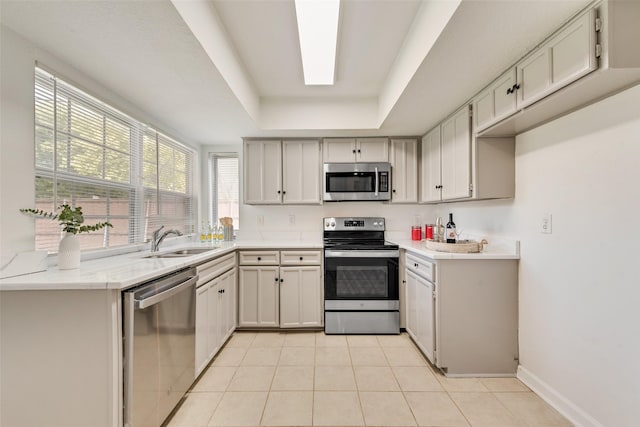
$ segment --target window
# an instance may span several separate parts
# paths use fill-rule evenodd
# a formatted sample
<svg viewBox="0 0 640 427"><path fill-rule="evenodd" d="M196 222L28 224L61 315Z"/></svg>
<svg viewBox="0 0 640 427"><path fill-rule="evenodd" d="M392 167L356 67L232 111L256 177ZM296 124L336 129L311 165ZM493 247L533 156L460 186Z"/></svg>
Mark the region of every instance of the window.
<svg viewBox="0 0 640 427"><path fill-rule="evenodd" d="M218 219L224 217L232 217L235 231L239 229L239 160L237 154L226 154L212 153L209 158L210 194L212 219L216 225L220 225Z"/></svg>
<svg viewBox="0 0 640 427"><path fill-rule="evenodd" d="M35 69L35 162L36 208L51 211L63 203L82 207L88 224L100 221L110 221L114 226L92 233L79 235L82 249L96 249L144 242L156 228L163 224L168 228L175 228L185 233L192 233L194 228L193 175L194 152L185 146L92 97L40 68ZM36 219L36 250L56 251L61 231L58 222L45 219Z"/></svg>

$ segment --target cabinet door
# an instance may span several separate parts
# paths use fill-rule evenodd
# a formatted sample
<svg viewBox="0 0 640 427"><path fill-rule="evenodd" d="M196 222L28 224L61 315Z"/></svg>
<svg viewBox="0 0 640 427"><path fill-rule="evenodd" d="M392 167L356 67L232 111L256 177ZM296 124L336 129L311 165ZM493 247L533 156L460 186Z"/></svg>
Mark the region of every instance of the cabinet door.
<svg viewBox="0 0 640 427"><path fill-rule="evenodd" d="M356 145L356 161L361 162L389 162L389 142L387 138L358 138Z"/></svg>
<svg viewBox="0 0 640 427"><path fill-rule="evenodd" d="M391 203L417 203L418 199L418 192L417 188L418 178L418 171L417 142L415 139L391 139L391 157L392 175L391 179L392 191Z"/></svg>
<svg viewBox="0 0 640 427"><path fill-rule="evenodd" d="M208 323L207 342L208 340L207 352L210 359L215 354L220 346L220 339L218 335L218 329L219 323L218 314L220 307L219 297L220 283L219 277L210 282L210 285L208 293Z"/></svg>
<svg viewBox="0 0 640 427"><path fill-rule="evenodd" d="M442 124L442 149L441 153L442 195L442 200L458 199L470 197L471 193L470 189L471 179L471 139L469 107L465 106L454 115Z"/></svg>
<svg viewBox="0 0 640 427"><path fill-rule="evenodd" d="M196 318L195 357L196 377L206 367L209 360L208 355L208 296L209 284L207 283L196 289Z"/></svg>
<svg viewBox="0 0 640 427"><path fill-rule="evenodd" d="M356 161L356 140L353 138L327 138L323 140L323 162L342 163L347 163Z"/></svg>
<svg viewBox="0 0 640 427"><path fill-rule="evenodd" d="M274 266L270 267L252 266L241 266L239 270L239 317L238 321L240 326L278 326L279 300L279 286L278 267Z"/></svg>
<svg viewBox="0 0 640 427"><path fill-rule="evenodd" d="M282 166L281 141L246 141L244 148L244 194L246 204L279 204L282 200Z"/></svg>
<svg viewBox="0 0 640 427"><path fill-rule="evenodd" d="M302 140L300 141L283 141L282 149L283 161L283 203L296 204L319 204L321 200L320 195L320 180L321 174L320 145L318 140Z"/></svg>
<svg viewBox="0 0 640 427"><path fill-rule="evenodd" d="M321 270L319 266L311 267L280 267L280 327L299 327L320 326L322 321L321 276Z"/></svg>
<svg viewBox="0 0 640 427"><path fill-rule="evenodd" d="M595 19L595 10L591 9L563 29L517 65L517 76L520 87L517 92L518 96L518 108L522 108L563 87L594 70L597 69Z"/></svg>
<svg viewBox="0 0 640 427"><path fill-rule="evenodd" d="M227 273L226 273L224 281L226 311L227 315L225 334L225 340L232 334L236 327L237 321L237 273L235 268Z"/></svg>
<svg viewBox="0 0 640 427"><path fill-rule="evenodd" d="M435 335L433 285L427 280L418 276L416 282L416 290L417 312L416 314L418 326L418 341L423 352L432 363L435 362L434 357L434 353Z"/></svg>
<svg viewBox="0 0 640 427"><path fill-rule="evenodd" d="M514 86L516 85L516 73L515 68L509 70L497 79L484 91L474 100L473 117L475 127L475 131L480 131L501 120L516 112L517 108L516 101L516 91Z"/></svg>
<svg viewBox="0 0 640 427"><path fill-rule="evenodd" d="M417 302L416 298L417 290L417 275L408 269L405 269L406 285L406 331L417 341L418 337L417 320Z"/></svg>
<svg viewBox="0 0 640 427"><path fill-rule="evenodd" d="M421 170L421 201L426 202L441 201L441 127L438 126L425 135L422 139Z"/></svg>

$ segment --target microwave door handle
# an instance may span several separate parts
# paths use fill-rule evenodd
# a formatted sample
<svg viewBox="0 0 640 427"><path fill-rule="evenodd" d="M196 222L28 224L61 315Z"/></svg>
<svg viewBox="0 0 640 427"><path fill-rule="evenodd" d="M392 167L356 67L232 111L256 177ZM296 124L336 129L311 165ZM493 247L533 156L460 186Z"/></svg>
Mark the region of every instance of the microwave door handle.
<svg viewBox="0 0 640 427"><path fill-rule="evenodd" d="M375 189L374 194L377 198L379 191L379 179L378 168L376 167L374 168L375 176Z"/></svg>

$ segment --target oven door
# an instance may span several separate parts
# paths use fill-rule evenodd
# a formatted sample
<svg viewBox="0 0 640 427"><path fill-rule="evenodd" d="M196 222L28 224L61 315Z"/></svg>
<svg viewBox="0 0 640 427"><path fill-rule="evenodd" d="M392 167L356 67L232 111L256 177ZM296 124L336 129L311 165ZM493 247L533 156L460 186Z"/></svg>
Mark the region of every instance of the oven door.
<svg viewBox="0 0 640 427"><path fill-rule="evenodd" d="M325 300L364 300L395 301L399 300L398 269L399 250L371 250L325 249Z"/></svg>

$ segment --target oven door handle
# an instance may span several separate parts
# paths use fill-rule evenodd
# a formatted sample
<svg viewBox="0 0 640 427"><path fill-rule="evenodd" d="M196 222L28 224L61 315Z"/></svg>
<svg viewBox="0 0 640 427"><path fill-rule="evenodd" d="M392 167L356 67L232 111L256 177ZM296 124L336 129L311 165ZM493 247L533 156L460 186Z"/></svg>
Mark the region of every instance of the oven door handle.
<svg viewBox="0 0 640 427"><path fill-rule="evenodd" d="M325 258L336 258L340 257L351 258L399 258L399 250L335 250L325 249Z"/></svg>
<svg viewBox="0 0 640 427"><path fill-rule="evenodd" d="M379 179L378 168L376 167L374 168L375 174L375 189L374 194L377 198L379 191Z"/></svg>

